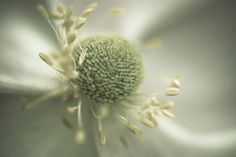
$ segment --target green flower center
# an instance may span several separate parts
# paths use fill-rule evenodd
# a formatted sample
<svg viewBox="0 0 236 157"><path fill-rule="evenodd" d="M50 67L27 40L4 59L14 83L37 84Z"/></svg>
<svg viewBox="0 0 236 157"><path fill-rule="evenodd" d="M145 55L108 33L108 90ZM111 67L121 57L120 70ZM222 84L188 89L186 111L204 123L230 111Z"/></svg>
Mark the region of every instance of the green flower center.
<svg viewBox="0 0 236 157"><path fill-rule="evenodd" d="M119 99L123 99L124 97L129 95L137 89L143 77L143 69L142 60L139 52L135 46L125 39L119 36L113 35L106 35L102 34L89 37L80 42L83 50L86 54L85 59L82 65L76 67L79 74L78 78L76 81L80 88L82 95L90 98L98 102L106 103L104 102L112 103ZM81 50L79 46L75 48L74 53L77 61L79 61Z"/></svg>

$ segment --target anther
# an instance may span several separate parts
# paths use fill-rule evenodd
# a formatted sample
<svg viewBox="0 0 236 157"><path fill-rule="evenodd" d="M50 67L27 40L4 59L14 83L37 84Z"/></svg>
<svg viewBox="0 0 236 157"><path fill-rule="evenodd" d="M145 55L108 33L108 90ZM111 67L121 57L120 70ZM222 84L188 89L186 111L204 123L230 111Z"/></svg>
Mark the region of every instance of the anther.
<svg viewBox="0 0 236 157"><path fill-rule="evenodd" d="M42 16L47 20L49 19L49 14L47 10L42 4L38 4L37 7L37 9L41 15Z"/></svg>
<svg viewBox="0 0 236 157"><path fill-rule="evenodd" d="M170 96L174 96L178 95L180 90L178 88L172 87L170 87L165 90L165 95Z"/></svg>

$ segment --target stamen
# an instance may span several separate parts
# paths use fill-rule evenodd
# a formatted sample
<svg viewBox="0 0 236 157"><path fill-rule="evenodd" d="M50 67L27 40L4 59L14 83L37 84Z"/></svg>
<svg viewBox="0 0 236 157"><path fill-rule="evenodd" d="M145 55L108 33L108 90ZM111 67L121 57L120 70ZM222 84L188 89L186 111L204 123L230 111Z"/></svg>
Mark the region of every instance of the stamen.
<svg viewBox="0 0 236 157"><path fill-rule="evenodd" d="M80 100L78 103L77 117L78 128L83 128L83 123L81 113L81 104L82 104Z"/></svg>
<svg viewBox="0 0 236 157"><path fill-rule="evenodd" d="M155 122L149 119L149 118L145 116L141 116L140 118L140 122L149 127L152 128L156 127L157 125L158 124L154 123Z"/></svg>
<svg viewBox="0 0 236 157"><path fill-rule="evenodd" d="M172 79L169 85L169 87L174 87L179 89L180 87L180 83L179 79L175 78L173 79Z"/></svg>
<svg viewBox="0 0 236 157"><path fill-rule="evenodd" d="M84 130L83 125L81 110L81 101L78 102L77 111L77 116L78 130L76 134L76 135L75 139L78 144L81 144L85 142L86 138L86 134Z"/></svg>
<svg viewBox="0 0 236 157"><path fill-rule="evenodd" d="M54 61L55 62L49 55L43 53L39 53L40 58L44 61L50 66L52 67L59 72L64 73L64 70L55 65Z"/></svg>
<svg viewBox="0 0 236 157"><path fill-rule="evenodd" d="M98 133L98 137L101 145L104 145L106 142L106 138L104 132L101 130L99 130Z"/></svg>
<svg viewBox="0 0 236 157"><path fill-rule="evenodd" d="M93 115L96 119L100 119L101 118L97 115L92 106L90 106L91 111Z"/></svg>
<svg viewBox="0 0 236 157"><path fill-rule="evenodd" d="M47 21L52 28L56 36L58 41L59 41L59 44L61 47L62 41L60 37L52 23L51 24L49 13L45 7L43 5L39 4L37 5L37 9L39 12ZM52 17L55 18L55 17L53 16L57 14L52 14Z"/></svg>
<svg viewBox="0 0 236 157"><path fill-rule="evenodd" d="M83 12L81 16L84 17L85 17L91 14L94 10L94 8L89 8L87 9Z"/></svg>
<svg viewBox="0 0 236 157"><path fill-rule="evenodd" d="M175 115L170 111L166 109L164 109L163 111L162 109L162 113L166 116L170 118L175 118Z"/></svg>
<svg viewBox="0 0 236 157"><path fill-rule="evenodd" d="M100 105L97 110L98 116L102 119L106 118L106 116L107 118L110 112L110 108L106 105Z"/></svg>
<svg viewBox="0 0 236 157"><path fill-rule="evenodd" d="M29 109L35 107L45 101L54 97L61 95L63 92L63 90L61 89L58 89L54 90L50 92L45 94L38 98L31 101L29 101L25 99L24 98L20 105L22 109Z"/></svg>
<svg viewBox="0 0 236 157"><path fill-rule="evenodd" d="M71 113L75 113L78 109L78 106L70 106L68 107L67 108L67 112Z"/></svg>
<svg viewBox="0 0 236 157"><path fill-rule="evenodd" d="M165 90L165 95L170 96L174 96L178 95L180 90L178 88L172 87L170 87Z"/></svg>
<svg viewBox="0 0 236 157"><path fill-rule="evenodd" d="M106 142L106 138L104 133L102 129L101 119L97 119L98 123L98 137L101 145L104 145Z"/></svg>
<svg viewBox="0 0 236 157"><path fill-rule="evenodd" d="M101 118L99 114L98 116L91 105L90 108L94 117L96 118L98 125L98 137L101 145L104 145L106 142L106 138L104 133L102 129L102 121L101 123L102 116Z"/></svg>
<svg viewBox="0 0 236 157"><path fill-rule="evenodd" d="M38 4L37 7L37 9L41 15L42 16L47 20L49 20L49 14L47 10L42 4Z"/></svg>
<svg viewBox="0 0 236 157"><path fill-rule="evenodd" d="M86 7L86 8L82 13L81 17L86 17L92 13L96 8L98 4L97 3L93 3L89 5Z"/></svg>
<svg viewBox="0 0 236 157"><path fill-rule="evenodd" d="M70 19L71 16L74 9L74 6L70 6L66 11L65 15L64 16L65 21L66 20Z"/></svg>
<svg viewBox="0 0 236 157"><path fill-rule="evenodd" d="M62 14L65 14L66 10L63 4L58 4L57 7L57 11Z"/></svg>
<svg viewBox="0 0 236 157"><path fill-rule="evenodd" d="M127 128L129 131L130 131L139 138L140 141L143 141L143 134L141 130L139 130L141 129L136 126L132 124L124 117L120 115L119 117L123 120L124 124Z"/></svg>
<svg viewBox="0 0 236 157"><path fill-rule="evenodd" d="M70 29L73 25L74 23L75 22L71 19L66 19L68 20L64 20L63 27L65 27L67 31L68 33Z"/></svg>
<svg viewBox="0 0 236 157"><path fill-rule="evenodd" d="M81 18L78 18L75 25L75 29L77 30L82 27L85 23L87 19L85 18L79 17Z"/></svg>
<svg viewBox="0 0 236 157"><path fill-rule="evenodd" d="M76 143L81 144L85 142L86 138L86 134L84 130L83 129L79 129L76 134L75 139Z"/></svg>

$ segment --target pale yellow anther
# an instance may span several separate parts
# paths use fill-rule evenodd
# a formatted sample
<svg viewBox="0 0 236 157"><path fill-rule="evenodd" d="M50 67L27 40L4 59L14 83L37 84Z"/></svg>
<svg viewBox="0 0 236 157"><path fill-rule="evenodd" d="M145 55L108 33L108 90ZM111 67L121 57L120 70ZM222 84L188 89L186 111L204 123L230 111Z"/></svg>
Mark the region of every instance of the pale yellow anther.
<svg viewBox="0 0 236 157"><path fill-rule="evenodd" d="M78 106L70 106L68 107L67 108L67 112L71 113L75 113L78 109Z"/></svg>
<svg viewBox="0 0 236 157"><path fill-rule="evenodd" d="M96 112L97 114L100 118L104 118L108 117L108 116L110 112L110 108L106 105L100 105L97 109L96 111L98 112Z"/></svg>
<svg viewBox="0 0 236 157"><path fill-rule="evenodd" d="M57 7L57 11L62 14L65 14L66 10L63 4L58 4Z"/></svg>
<svg viewBox="0 0 236 157"><path fill-rule="evenodd" d="M70 19L71 16L74 9L74 6L70 6L66 11L65 15L64 16L65 21L66 20Z"/></svg>
<svg viewBox="0 0 236 157"><path fill-rule="evenodd" d="M149 127L152 128L156 127L156 124L151 120L147 117L145 116L141 116L140 118L140 122Z"/></svg>
<svg viewBox="0 0 236 157"><path fill-rule="evenodd" d="M98 131L98 137L101 145L104 145L106 143L106 139L105 135L103 131Z"/></svg>
<svg viewBox="0 0 236 157"><path fill-rule="evenodd" d="M180 89L178 88L172 87L170 87L166 89L164 93L166 94L164 95L171 96L175 96L179 94Z"/></svg>
<svg viewBox="0 0 236 157"><path fill-rule="evenodd" d="M63 19L63 15L61 14L55 13L51 13L50 16L51 19L58 20Z"/></svg>
<svg viewBox="0 0 236 157"><path fill-rule="evenodd" d="M175 79L171 80L171 81L169 85L169 87L171 87L178 88L179 90L180 86L180 80L178 79Z"/></svg>
<svg viewBox="0 0 236 157"><path fill-rule="evenodd" d="M162 109L162 113L166 116L170 118L175 118L175 115L170 111L166 109L164 109L163 111Z"/></svg>
<svg viewBox="0 0 236 157"><path fill-rule="evenodd" d="M92 13L95 9L93 8L89 8L85 10L82 12L81 18L82 17L86 17Z"/></svg>
<svg viewBox="0 0 236 157"><path fill-rule="evenodd" d="M37 7L37 9L42 16L47 20L49 19L49 14L47 10L42 4L38 4Z"/></svg>
<svg viewBox="0 0 236 157"><path fill-rule="evenodd" d="M143 134L141 130L140 131L140 127L139 129L138 127L134 125L129 122L128 122L125 124L129 131L130 131L135 135L142 141L143 139Z"/></svg>
<svg viewBox="0 0 236 157"><path fill-rule="evenodd" d="M72 19L68 19L64 21L63 26L67 28L65 29L68 29L73 26L74 22Z"/></svg>
<svg viewBox="0 0 236 157"><path fill-rule="evenodd" d="M82 27L85 23L87 19L82 17L81 17L79 18L78 18L75 24L75 29L78 29Z"/></svg>
<svg viewBox="0 0 236 157"><path fill-rule="evenodd" d="M40 58L49 65L52 66L53 66L53 61L49 55L43 53L39 53Z"/></svg>
<svg viewBox="0 0 236 157"><path fill-rule="evenodd" d="M81 144L85 142L86 138L86 134L84 130L78 130L76 134L75 139L76 143Z"/></svg>

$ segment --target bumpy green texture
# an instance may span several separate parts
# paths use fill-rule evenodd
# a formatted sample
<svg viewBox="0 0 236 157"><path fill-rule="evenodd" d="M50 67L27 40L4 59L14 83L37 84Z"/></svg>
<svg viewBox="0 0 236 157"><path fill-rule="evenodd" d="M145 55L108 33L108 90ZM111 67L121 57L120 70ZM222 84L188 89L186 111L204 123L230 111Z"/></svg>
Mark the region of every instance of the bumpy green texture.
<svg viewBox="0 0 236 157"><path fill-rule="evenodd" d="M77 65L77 71L79 72L79 76L76 82L79 85L82 95L89 97L97 102L106 103L113 103L118 100L121 99L135 91L138 87L143 77L143 69L142 60L139 52L135 46L125 39L119 36L115 35L107 35L102 34L89 37L80 42L81 45L86 54L85 60L81 66ZM75 48L74 53L78 62L81 51L79 46Z"/></svg>

